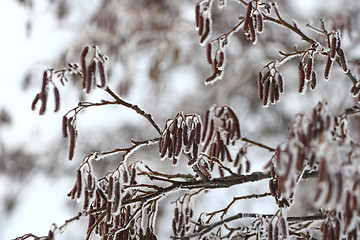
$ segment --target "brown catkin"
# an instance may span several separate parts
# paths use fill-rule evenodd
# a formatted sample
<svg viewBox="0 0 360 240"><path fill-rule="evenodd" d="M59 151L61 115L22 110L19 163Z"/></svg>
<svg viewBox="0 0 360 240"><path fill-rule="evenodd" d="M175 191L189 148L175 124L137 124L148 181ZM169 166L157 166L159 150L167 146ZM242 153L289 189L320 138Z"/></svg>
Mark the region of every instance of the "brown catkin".
<svg viewBox="0 0 360 240"><path fill-rule="evenodd" d="M207 138L204 145L204 149L206 149L208 146L213 136L214 128L214 120L212 119L210 119L209 128L209 135L208 133Z"/></svg>
<svg viewBox="0 0 360 240"><path fill-rule="evenodd" d="M270 101L271 103L275 103L275 88L276 84L275 79L272 79L270 86L269 93Z"/></svg>
<svg viewBox="0 0 360 240"><path fill-rule="evenodd" d="M252 1L248 1L250 2L247 4L246 14L245 12L243 27L244 32L248 32L249 28L249 24L251 15L252 7Z"/></svg>
<svg viewBox="0 0 360 240"><path fill-rule="evenodd" d="M251 166L250 161L246 160L245 163L245 172L247 173L251 172L250 171Z"/></svg>
<svg viewBox="0 0 360 240"><path fill-rule="evenodd" d="M297 171L301 171L303 167L305 159L305 156L301 149L298 149L296 164L296 169Z"/></svg>
<svg viewBox="0 0 360 240"><path fill-rule="evenodd" d="M335 222L335 238L336 240L340 239L341 228L339 219L336 219Z"/></svg>
<svg viewBox="0 0 360 240"><path fill-rule="evenodd" d="M163 144L161 154L160 152L160 157L163 158L165 157L166 153L167 150L169 146L171 141L170 136L170 130L168 129L164 130L166 131L165 134L165 140L163 140ZM163 133L162 138L164 135Z"/></svg>
<svg viewBox="0 0 360 240"><path fill-rule="evenodd" d="M313 58L310 54L309 52L307 55L306 69L305 78L308 80L310 80L312 71L313 71Z"/></svg>
<svg viewBox="0 0 360 240"><path fill-rule="evenodd" d="M123 172L122 170L122 174L123 182L126 183L128 182L128 173L125 169Z"/></svg>
<svg viewBox="0 0 360 240"><path fill-rule="evenodd" d="M263 83L268 79L270 75L270 71L268 71L264 74L266 75L263 75L261 79L261 83L265 84Z"/></svg>
<svg viewBox="0 0 360 240"><path fill-rule="evenodd" d="M36 95L31 105L31 110L35 110L36 105L40 98L40 93L36 94Z"/></svg>
<svg viewBox="0 0 360 240"><path fill-rule="evenodd" d="M114 189L114 197L113 208L113 212L116 212L118 209L120 201L120 183L119 179L116 179Z"/></svg>
<svg viewBox="0 0 360 240"><path fill-rule="evenodd" d="M40 93L41 102L41 106L39 112L40 115L43 115L44 114L46 110L47 98L48 95L46 91L44 92L41 94Z"/></svg>
<svg viewBox="0 0 360 240"><path fill-rule="evenodd" d="M202 131L202 136L201 141L203 142L205 139L206 134L208 126L209 121L209 117L210 111L211 110L207 109L204 116L204 127ZM187 130L187 125L185 125L185 126ZM185 141L184 144L186 145Z"/></svg>
<svg viewBox="0 0 360 240"><path fill-rule="evenodd" d="M110 223L112 215L111 212L112 214L112 202L108 201L110 202L107 202L106 209L106 222L109 223Z"/></svg>
<svg viewBox="0 0 360 240"><path fill-rule="evenodd" d="M225 106L219 106L215 108L214 113L215 111L215 116L219 118L221 118L221 116L224 112L225 110Z"/></svg>
<svg viewBox="0 0 360 240"><path fill-rule="evenodd" d="M280 93L279 89L279 85L276 85L275 88L275 101L279 101Z"/></svg>
<svg viewBox="0 0 360 240"><path fill-rule="evenodd" d="M84 193L84 197L83 210L87 210L87 209L89 205L89 193L88 189L85 189Z"/></svg>
<svg viewBox="0 0 360 240"><path fill-rule="evenodd" d="M282 217L281 219L280 217L280 221L282 230L283 239L286 239L287 237L287 228L285 219Z"/></svg>
<svg viewBox="0 0 360 240"><path fill-rule="evenodd" d="M113 176L110 176L108 182L108 186L107 191L108 199L110 200L112 197L114 189L113 186L114 180Z"/></svg>
<svg viewBox="0 0 360 240"><path fill-rule="evenodd" d="M299 93L303 93L304 92L305 82L304 74L299 74L302 76L299 76L299 82L298 91ZM300 72L304 73L303 71Z"/></svg>
<svg viewBox="0 0 360 240"><path fill-rule="evenodd" d="M255 43L257 39L257 37L254 24L254 19L255 18L251 17L249 19L249 27L248 27L249 29L250 39L252 43Z"/></svg>
<svg viewBox="0 0 360 240"><path fill-rule="evenodd" d="M298 65L298 74L299 82L304 82L305 78L304 67L303 68L303 63L300 61Z"/></svg>
<svg viewBox="0 0 360 240"><path fill-rule="evenodd" d="M206 49L206 54L207 60L209 64L212 64L212 55L211 57L212 49L212 44L210 43L208 43Z"/></svg>
<svg viewBox="0 0 360 240"><path fill-rule="evenodd" d="M271 221L268 226L268 240L273 240L273 227Z"/></svg>
<svg viewBox="0 0 360 240"><path fill-rule="evenodd" d="M213 82L218 75L218 71L216 70L214 70L213 73L213 75L212 75L206 79L205 80L204 82L208 84L209 83ZM216 58L213 63L213 65L215 61L216 63Z"/></svg>
<svg viewBox="0 0 360 240"><path fill-rule="evenodd" d="M218 61L217 68L219 68L223 66L224 62L224 52L222 51L221 50L218 56L219 58L218 57L219 60Z"/></svg>
<svg viewBox="0 0 360 240"><path fill-rule="evenodd" d="M47 72L49 71L44 71L43 75L42 84L40 95L41 100L43 100L46 90L47 83L48 79Z"/></svg>
<svg viewBox="0 0 360 240"><path fill-rule="evenodd" d="M72 189L72 190L66 195L72 199L75 199L75 195L77 191L77 184L76 181Z"/></svg>
<svg viewBox="0 0 360 240"><path fill-rule="evenodd" d="M53 90L54 92L55 106L54 112L57 112L59 110L60 106L60 96L59 91L57 87L54 87Z"/></svg>
<svg viewBox="0 0 360 240"><path fill-rule="evenodd" d="M188 144L186 146L186 151L190 151L190 149L192 145L194 142L195 137L196 133L196 129L192 129L190 133L190 138L189 136Z"/></svg>
<svg viewBox="0 0 360 240"><path fill-rule="evenodd" d="M203 43L207 38L210 32L210 20L208 17L205 21L205 27L204 32L200 40L200 43Z"/></svg>
<svg viewBox="0 0 360 240"><path fill-rule="evenodd" d="M199 23L200 9L200 5L201 4L197 3L195 9L195 17L196 25L197 29L199 27Z"/></svg>
<svg viewBox="0 0 360 240"><path fill-rule="evenodd" d="M258 77L258 98L261 99L263 98L263 84L261 82L262 74L263 73L259 72Z"/></svg>
<svg viewBox="0 0 360 240"><path fill-rule="evenodd" d="M263 100L263 105L266 106L268 102L268 98L270 85L270 80L267 80L264 85Z"/></svg>
<svg viewBox="0 0 360 240"><path fill-rule="evenodd" d="M174 154L176 157L179 156L180 152L181 152L182 144L182 133L183 129L181 128L179 128L177 132L176 143L175 142Z"/></svg>
<svg viewBox="0 0 360 240"><path fill-rule="evenodd" d="M77 193L76 197L79 199L81 195L82 189L82 176L81 171L79 168L77 171L77 183L76 181L77 187Z"/></svg>
<svg viewBox="0 0 360 240"><path fill-rule="evenodd" d="M106 76L104 66L102 62L100 61L98 61L97 65L98 65L100 80L100 88L104 88L106 85L107 79L106 81Z"/></svg>
<svg viewBox="0 0 360 240"><path fill-rule="evenodd" d="M276 192L277 188L276 190L274 183L274 179L270 179L269 182L269 189L272 196L276 196Z"/></svg>
<svg viewBox="0 0 360 240"><path fill-rule="evenodd" d="M201 13L198 18L198 25L199 23L198 28L198 35L201 35L199 36L203 35L204 27L204 18Z"/></svg>
<svg viewBox="0 0 360 240"><path fill-rule="evenodd" d="M67 138L68 134L68 130L67 132L68 127L67 124L68 120L65 114L62 119L62 134L64 138Z"/></svg>
<svg viewBox="0 0 360 240"><path fill-rule="evenodd" d="M174 218L175 222L178 222L179 220L179 208L177 207L175 207L174 212Z"/></svg>
<svg viewBox="0 0 360 240"><path fill-rule="evenodd" d="M95 81L96 65L96 61L94 60L88 65L87 69L86 78L86 93L90 93L92 87L93 87Z"/></svg>
<svg viewBox="0 0 360 240"><path fill-rule="evenodd" d="M194 143L193 146L193 150L192 148L193 152L193 158L191 162L193 162L191 163L189 162L188 164L190 165L197 160L198 156L198 145Z"/></svg>
<svg viewBox="0 0 360 240"><path fill-rule="evenodd" d="M257 26L257 30L259 33L263 31L263 17L261 13L260 13L256 15Z"/></svg>
<svg viewBox="0 0 360 240"><path fill-rule="evenodd" d="M76 131L73 125L70 125L69 128L70 145L69 148L69 157L68 155L69 160L72 160L74 154L76 139Z"/></svg>
<svg viewBox="0 0 360 240"><path fill-rule="evenodd" d="M201 124L199 121L196 125L196 129L195 142L196 144L200 144L201 136Z"/></svg>
<svg viewBox="0 0 360 240"><path fill-rule="evenodd" d="M281 74L279 72L277 76L278 84L279 92L282 93L284 92L284 87L283 78Z"/></svg>
<svg viewBox="0 0 360 240"><path fill-rule="evenodd" d="M310 84L310 88L313 90L315 90L317 83L317 79L315 70L314 72L313 70Z"/></svg>
<svg viewBox="0 0 360 240"><path fill-rule="evenodd" d="M334 59L335 57L337 45L337 38L333 36L331 39L330 48L330 50L329 55L331 59Z"/></svg>
<svg viewBox="0 0 360 240"><path fill-rule="evenodd" d="M329 75L332 64L332 60L331 60L330 56L328 56L327 61L325 67L324 76L327 81L329 79Z"/></svg>
<svg viewBox="0 0 360 240"><path fill-rule="evenodd" d="M227 147L226 148L226 144L224 147L224 151L228 162L232 162L233 161L231 157L230 153Z"/></svg>
<svg viewBox="0 0 360 240"><path fill-rule="evenodd" d="M279 228L277 224L275 224L275 227L273 233L274 231L273 238L274 236L274 240L278 240L279 238Z"/></svg>
<svg viewBox="0 0 360 240"><path fill-rule="evenodd" d="M173 142L170 138L170 143L167 150L168 155L166 156L170 159L171 159L173 154L173 146L172 142Z"/></svg>
<svg viewBox="0 0 360 240"><path fill-rule="evenodd" d="M84 90L86 86L86 78L87 80L86 73L86 56L89 51L90 47L88 46L86 46L83 50L80 57L80 62L81 68L83 79L82 86Z"/></svg>
<svg viewBox="0 0 360 240"><path fill-rule="evenodd" d="M177 229L179 233L181 229L184 224L184 214L181 212L179 216L178 227Z"/></svg>
<svg viewBox="0 0 360 240"><path fill-rule="evenodd" d="M344 72L348 72L348 69L346 60L344 52L339 46L337 49L336 49L339 56L339 58L340 64Z"/></svg>
<svg viewBox="0 0 360 240"><path fill-rule="evenodd" d="M177 223L174 218L172 221L172 226L173 234L176 235L177 235L177 230L176 225Z"/></svg>
<svg viewBox="0 0 360 240"><path fill-rule="evenodd" d="M136 174L136 168L134 167L131 168L130 177L130 185L131 185L135 184Z"/></svg>

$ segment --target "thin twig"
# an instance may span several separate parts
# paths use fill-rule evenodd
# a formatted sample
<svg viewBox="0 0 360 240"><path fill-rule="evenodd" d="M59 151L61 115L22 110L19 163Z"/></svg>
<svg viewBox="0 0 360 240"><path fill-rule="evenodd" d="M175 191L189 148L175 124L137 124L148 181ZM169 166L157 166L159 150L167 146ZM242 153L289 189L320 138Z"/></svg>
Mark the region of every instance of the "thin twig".
<svg viewBox="0 0 360 240"><path fill-rule="evenodd" d="M115 99L118 104L122 105L131 109L135 111L142 116L147 119L160 135L161 135L162 131L160 127L158 125L153 119L151 114L147 113L141 109L136 105L134 105L123 100L108 87L106 87L105 90L107 92Z"/></svg>
<svg viewBox="0 0 360 240"><path fill-rule="evenodd" d="M247 138L243 137L242 139L241 137L241 141L247 142L257 146L261 148L267 149L267 150L271 152L275 152L277 150L273 148L265 145L261 143L257 142L253 140L251 140Z"/></svg>

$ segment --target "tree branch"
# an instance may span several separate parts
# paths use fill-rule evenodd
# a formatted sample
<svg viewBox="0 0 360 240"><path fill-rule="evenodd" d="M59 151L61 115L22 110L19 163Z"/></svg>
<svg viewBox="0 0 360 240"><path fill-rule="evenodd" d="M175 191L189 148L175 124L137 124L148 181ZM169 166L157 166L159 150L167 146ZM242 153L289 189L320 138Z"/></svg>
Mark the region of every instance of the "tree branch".
<svg viewBox="0 0 360 240"><path fill-rule="evenodd" d="M116 100L117 104L119 104L131 109L135 111L142 116L147 119L160 135L161 135L162 131L160 127L158 125L153 119L151 114L147 113L141 109L136 105L134 105L125 101L122 99L117 95L108 87L106 87L105 90L107 92Z"/></svg>

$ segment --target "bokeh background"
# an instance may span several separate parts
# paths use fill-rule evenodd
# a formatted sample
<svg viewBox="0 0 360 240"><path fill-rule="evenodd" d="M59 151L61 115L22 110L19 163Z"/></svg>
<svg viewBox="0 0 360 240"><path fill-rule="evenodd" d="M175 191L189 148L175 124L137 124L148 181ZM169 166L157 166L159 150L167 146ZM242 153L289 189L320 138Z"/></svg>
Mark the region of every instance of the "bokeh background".
<svg viewBox="0 0 360 240"><path fill-rule="evenodd" d="M50 106L43 117L30 109L31 103L41 86L42 71L51 68L61 68L72 62L78 62L81 49L87 45L98 45L102 53L107 55L110 60L107 70L110 87L122 97L152 114L161 127L179 111L203 115L208 106L215 104L229 104L239 116L243 136L274 147L286 138L289 122L299 112L309 113L318 101L326 99L330 110L334 115L341 113L344 108L355 103L349 92L352 85L338 66L332 70L330 81L326 82L323 76L325 57L316 58L315 63L319 82L316 90L300 96L297 91L297 69L298 57L279 68L285 79L285 91L279 103L264 108L257 97L257 75L261 67L273 59L279 59L278 51L290 52L296 44L299 49L308 47L298 36L281 27L267 23L256 45L246 40L242 31L231 36L227 50L227 62L224 78L213 85L205 86L204 79L211 75L211 68L206 62L205 49L200 46L194 22L195 0L172 1L164 0L124 0L120 1L104 0L85 1L53 0L5 0L0 2L1 55L0 62L1 75L0 100L0 239L11 239L30 232L40 236L46 235L52 223L61 224L80 210L80 206L66 197L73 184L77 167L84 156L91 152L128 146L130 139L142 140L154 137L156 133L143 118L120 106L88 109L78 119L79 135L75 156L72 162L67 160L68 142L61 135L61 120L63 115L77 104L78 100L97 101L110 98L102 91L97 89L88 97L79 89L80 83L76 77L60 88L62 104L60 112L54 113ZM360 54L359 41L359 0L296 0L290 1L278 0L279 9L285 19L290 20L294 19L304 32L320 41L325 41L316 32L306 27L307 23L320 27L319 18L324 19L329 31L335 28L342 28L343 45L352 71L358 75ZM213 4L214 36L228 31L245 11L244 7L233 1L228 0L225 8L220 9ZM228 191L214 191L198 199L199 208L204 208L204 202L216 209L231 201L235 189ZM275 207L272 200L245 202L236 209L256 212L271 213ZM249 153L253 171L260 170L271 156L265 151L254 148ZM81 221L70 227L59 239L84 239L86 221ZM164 222L158 230L162 239L167 239L171 232L169 208L163 207L159 213L159 221ZM170 171L181 171L159 161L155 146L140 153L136 158L146 159L155 165L165 164ZM266 191L267 182L254 185L245 185L236 189L236 195ZM114 157L105 160L97 167L100 174L112 168L118 159Z"/></svg>

